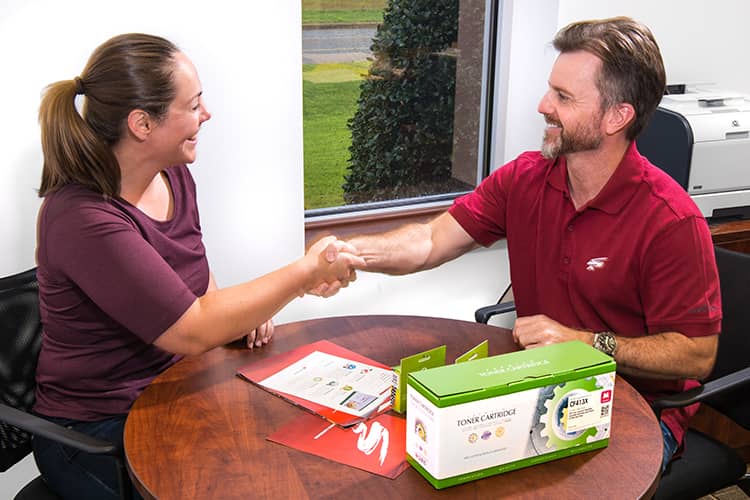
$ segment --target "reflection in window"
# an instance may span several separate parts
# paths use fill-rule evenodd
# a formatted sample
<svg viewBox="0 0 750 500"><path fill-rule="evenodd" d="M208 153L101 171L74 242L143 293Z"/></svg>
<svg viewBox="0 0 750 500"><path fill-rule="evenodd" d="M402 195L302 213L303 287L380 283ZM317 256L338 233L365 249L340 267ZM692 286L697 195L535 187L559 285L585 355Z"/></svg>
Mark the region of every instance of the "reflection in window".
<svg viewBox="0 0 750 500"><path fill-rule="evenodd" d="M493 3L482 0L303 0L303 58L305 181L305 207L307 215L318 215L447 198L472 189L486 170L484 134L490 128L485 120L487 81L492 81L484 67L492 58L486 39L495 40L484 19L496 17L486 12Z"/></svg>

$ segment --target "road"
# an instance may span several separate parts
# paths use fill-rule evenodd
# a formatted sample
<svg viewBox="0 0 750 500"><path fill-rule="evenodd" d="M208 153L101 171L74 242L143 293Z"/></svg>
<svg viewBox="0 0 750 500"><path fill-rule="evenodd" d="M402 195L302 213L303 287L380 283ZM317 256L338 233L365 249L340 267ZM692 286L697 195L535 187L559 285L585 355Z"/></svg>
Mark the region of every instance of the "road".
<svg viewBox="0 0 750 500"><path fill-rule="evenodd" d="M324 29L303 29L302 34L303 56L303 64L314 64L344 62L363 61L371 55L370 47L377 28L366 28Z"/></svg>

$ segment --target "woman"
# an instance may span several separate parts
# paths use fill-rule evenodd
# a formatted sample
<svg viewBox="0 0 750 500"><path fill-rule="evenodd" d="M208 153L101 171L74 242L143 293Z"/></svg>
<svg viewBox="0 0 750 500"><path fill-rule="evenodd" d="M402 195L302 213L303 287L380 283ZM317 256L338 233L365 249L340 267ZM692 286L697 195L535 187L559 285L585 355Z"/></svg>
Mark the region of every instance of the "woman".
<svg viewBox="0 0 750 500"><path fill-rule="evenodd" d="M255 280L219 291L210 273L201 234L194 182L186 165L195 161L198 130L210 116L203 102L201 84L193 64L174 44L162 38L141 34L126 34L111 39L95 50L80 77L51 84L45 91L39 113L44 163L39 195L45 198L39 213L37 258L41 313L44 332L37 370L36 412L44 417L93 436L121 443L125 419L133 402L152 379L185 355L197 354L246 336L247 347L260 346L272 338L273 326L269 319L292 299L309 291L330 295L355 278L352 265L364 263L345 244L330 237L315 244L303 258ZM117 496L116 472L111 459L77 453L50 440L34 439L34 454L41 473L52 488L65 498L113 498ZM76 95L84 96L81 115L75 107Z"/></svg>

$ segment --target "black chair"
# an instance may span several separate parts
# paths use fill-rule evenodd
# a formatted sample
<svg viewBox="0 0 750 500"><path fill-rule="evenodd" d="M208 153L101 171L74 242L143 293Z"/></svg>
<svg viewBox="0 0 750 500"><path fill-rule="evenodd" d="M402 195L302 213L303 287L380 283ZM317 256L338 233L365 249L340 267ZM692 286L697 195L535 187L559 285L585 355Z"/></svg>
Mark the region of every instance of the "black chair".
<svg viewBox="0 0 750 500"><path fill-rule="evenodd" d="M475 312L475 322L487 324L491 317L496 315L514 311L515 309L515 304L513 298L512 284L509 285L500 297L497 303L479 308Z"/></svg>
<svg viewBox="0 0 750 500"><path fill-rule="evenodd" d="M0 472L4 472L31 453L31 437L36 434L88 453L113 456L116 460L120 479L120 490L122 498L130 498L130 483L125 470L122 451L119 446L86 435L53 423L30 413L34 400L36 364L41 343L41 327L39 310L38 286L35 268L27 271L0 279ZM47 485L39 475L15 495L16 500L28 500L60 499Z"/></svg>
<svg viewBox="0 0 750 500"><path fill-rule="evenodd" d="M686 406L698 402L710 406L746 429L750 430L750 255L716 247L715 251L721 287L723 320L716 362L711 374L700 387L652 402L652 406L658 416L663 409ZM688 429L685 438L685 449L682 455L672 461L660 480L655 499L693 499L738 483L746 475L747 465L734 449L694 429Z"/></svg>

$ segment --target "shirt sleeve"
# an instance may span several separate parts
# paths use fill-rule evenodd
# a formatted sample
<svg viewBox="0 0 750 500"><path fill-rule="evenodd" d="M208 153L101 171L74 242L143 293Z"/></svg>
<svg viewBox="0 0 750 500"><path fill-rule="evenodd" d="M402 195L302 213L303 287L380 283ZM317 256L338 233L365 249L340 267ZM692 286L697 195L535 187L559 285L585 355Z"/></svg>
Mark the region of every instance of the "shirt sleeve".
<svg viewBox="0 0 750 500"><path fill-rule="evenodd" d="M516 160L499 168L484 180L474 191L456 199L449 212L468 234L478 243L487 247L506 236L506 213L508 194L512 188L513 179L515 172Z"/></svg>
<svg viewBox="0 0 750 500"><path fill-rule="evenodd" d="M133 221L107 204L89 200L57 214L56 220L50 222L48 228L47 251L50 256L54 255L53 264L109 317L148 343L152 342L182 316L196 298L193 293L161 256L142 236Z"/></svg>
<svg viewBox="0 0 750 500"><path fill-rule="evenodd" d="M710 232L705 219L693 215L678 221L662 230L648 247L642 270L642 294L648 330L651 333L674 331L690 336L705 336L719 333L721 320L721 302L718 275Z"/></svg>

